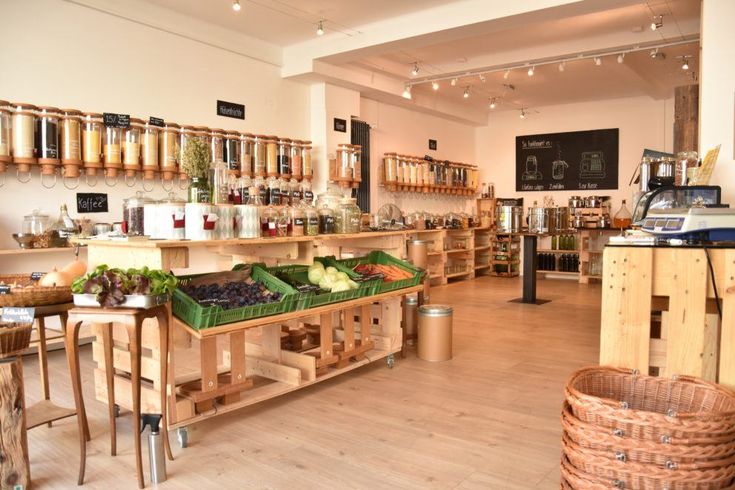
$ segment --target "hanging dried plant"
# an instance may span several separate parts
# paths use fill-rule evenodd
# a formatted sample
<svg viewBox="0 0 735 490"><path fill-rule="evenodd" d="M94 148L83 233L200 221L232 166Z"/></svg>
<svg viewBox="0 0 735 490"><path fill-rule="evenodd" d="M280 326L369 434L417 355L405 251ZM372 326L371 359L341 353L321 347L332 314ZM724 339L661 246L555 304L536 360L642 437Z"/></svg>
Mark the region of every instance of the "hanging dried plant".
<svg viewBox="0 0 735 490"><path fill-rule="evenodd" d="M211 157L210 148L207 142L200 138L193 137L187 141L181 163L181 168L190 178L206 178L209 172Z"/></svg>

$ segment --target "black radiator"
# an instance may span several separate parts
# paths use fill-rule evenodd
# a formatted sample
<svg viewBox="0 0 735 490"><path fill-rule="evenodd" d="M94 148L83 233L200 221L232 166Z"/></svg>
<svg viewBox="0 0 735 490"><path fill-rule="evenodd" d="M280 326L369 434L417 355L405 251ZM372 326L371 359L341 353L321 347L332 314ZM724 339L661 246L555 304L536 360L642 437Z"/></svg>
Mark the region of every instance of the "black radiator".
<svg viewBox="0 0 735 490"><path fill-rule="evenodd" d="M351 121L351 144L361 146L361 182L358 189L353 189L353 196L357 198L357 204L364 213L370 213L370 124L353 118Z"/></svg>

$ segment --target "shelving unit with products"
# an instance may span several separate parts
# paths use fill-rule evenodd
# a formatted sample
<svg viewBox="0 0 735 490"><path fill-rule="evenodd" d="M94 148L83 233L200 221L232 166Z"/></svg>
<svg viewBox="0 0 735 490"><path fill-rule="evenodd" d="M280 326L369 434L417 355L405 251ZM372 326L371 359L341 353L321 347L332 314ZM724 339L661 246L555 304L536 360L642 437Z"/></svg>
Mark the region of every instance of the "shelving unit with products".
<svg viewBox="0 0 735 490"><path fill-rule="evenodd" d="M578 231L580 262L580 275L579 282L586 284L594 280L602 280L602 260L604 248L610 237L620 233L620 230L614 229L583 229Z"/></svg>
<svg viewBox="0 0 735 490"><path fill-rule="evenodd" d="M579 276L579 232L571 232L542 238L540 242L540 247L537 251L538 268L536 273L546 276L558 276L562 275L575 276Z"/></svg>
<svg viewBox="0 0 735 490"><path fill-rule="evenodd" d="M491 261L492 267L489 275L500 277L515 277L519 275L520 263L521 243L520 234L498 233L490 233L491 249Z"/></svg>

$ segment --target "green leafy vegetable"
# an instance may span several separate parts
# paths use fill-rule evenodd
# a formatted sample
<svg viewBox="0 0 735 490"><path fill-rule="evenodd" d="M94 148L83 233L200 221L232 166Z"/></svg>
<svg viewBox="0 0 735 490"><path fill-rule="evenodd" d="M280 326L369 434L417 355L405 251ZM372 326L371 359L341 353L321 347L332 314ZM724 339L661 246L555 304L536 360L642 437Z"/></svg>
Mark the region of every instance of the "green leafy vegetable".
<svg viewBox="0 0 735 490"><path fill-rule="evenodd" d="M72 283L72 292L79 294L95 294L98 303L102 306L113 306L121 304L124 300L125 295L151 295L170 294L176 289L177 281L176 277L161 270L151 270L147 268L122 270L117 268L110 269L107 265L100 265L92 271Z"/></svg>

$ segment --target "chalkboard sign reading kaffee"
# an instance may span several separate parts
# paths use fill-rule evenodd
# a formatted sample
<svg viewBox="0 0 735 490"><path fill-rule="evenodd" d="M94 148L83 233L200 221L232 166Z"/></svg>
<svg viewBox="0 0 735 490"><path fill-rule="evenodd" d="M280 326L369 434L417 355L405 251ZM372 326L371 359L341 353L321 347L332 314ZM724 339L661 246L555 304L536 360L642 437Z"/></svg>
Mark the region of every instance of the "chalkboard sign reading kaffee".
<svg viewBox="0 0 735 490"><path fill-rule="evenodd" d="M76 193L77 209L77 213L103 213L108 212L108 195L105 193Z"/></svg>
<svg viewBox="0 0 735 490"><path fill-rule="evenodd" d="M619 129L608 129L529 135L516 137L516 191L595 190L618 188L619 144Z"/></svg>

